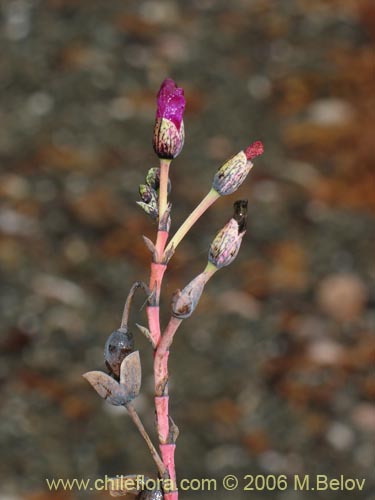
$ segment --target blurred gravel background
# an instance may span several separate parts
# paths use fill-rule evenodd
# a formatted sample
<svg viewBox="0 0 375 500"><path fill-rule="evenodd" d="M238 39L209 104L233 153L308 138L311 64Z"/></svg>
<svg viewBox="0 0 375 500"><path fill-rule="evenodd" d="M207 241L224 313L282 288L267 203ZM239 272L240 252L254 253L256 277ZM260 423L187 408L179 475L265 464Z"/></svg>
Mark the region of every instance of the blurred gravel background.
<svg viewBox="0 0 375 500"><path fill-rule="evenodd" d="M107 493L47 491L44 478L82 478L131 473L154 474L153 465L128 417L100 400L80 375L87 370L103 369L102 350L108 334L118 326L126 294L134 279L147 280L149 257L140 235L154 236L155 228L136 205L138 187L148 168L158 165L151 146L156 93L163 78L171 75L185 90L187 105L185 120L187 136L183 152L171 167L174 230L205 193L219 164L257 138L262 139L266 149L237 195L220 200L193 229L171 263L163 293L166 320L171 294L202 270L211 238L230 216L234 199L249 198L249 228L236 262L219 273L209 285L195 315L180 329L171 353L171 412L181 431L176 455L179 477L222 477L226 474L323 474L368 479L364 492L251 492L183 493L182 498L270 498L280 500L375 498L370 473L374 468L374 294L370 287L374 274L374 142L375 118L374 63L375 5L372 0L193 0L189 1L3 0L1 4L0 107L0 152L1 378L0 500L68 500L78 498L108 498ZM153 430L151 353L143 338L136 336L144 367L143 391L137 405L147 427ZM141 298L133 312L132 322L144 322Z"/></svg>

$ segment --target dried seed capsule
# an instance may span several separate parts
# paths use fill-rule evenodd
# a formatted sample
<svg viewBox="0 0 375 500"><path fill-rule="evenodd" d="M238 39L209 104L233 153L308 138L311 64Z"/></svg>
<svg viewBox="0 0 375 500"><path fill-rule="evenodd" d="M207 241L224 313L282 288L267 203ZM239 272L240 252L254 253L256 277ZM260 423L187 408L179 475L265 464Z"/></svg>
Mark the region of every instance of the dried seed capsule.
<svg viewBox="0 0 375 500"><path fill-rule="evenodd" d="M185 319L191 316L195 309L197 305L202 294L203 290L208 278L207 274L203 272L197 276L182 290L178 290L173 294L171 308L172 306L172 315L179 319Z"/></svg>
<svg viewBox="0 0 375 500"><path fill-rule="evenodd" d="M157 489L151 490L146 489L142 491L137 495L137 500L162 500L165 498L164 497L161 491Z"/></svg>
<svg viewBox="0 0 375 500"><path fill-rule="evenodd" d="M125 357L134 351L134 343L133 334L125 328L121 328L113 332L107 339L104 350L104 357L106 365L116 378L119 379L120 375L120 367L122 362Z"/></svg>

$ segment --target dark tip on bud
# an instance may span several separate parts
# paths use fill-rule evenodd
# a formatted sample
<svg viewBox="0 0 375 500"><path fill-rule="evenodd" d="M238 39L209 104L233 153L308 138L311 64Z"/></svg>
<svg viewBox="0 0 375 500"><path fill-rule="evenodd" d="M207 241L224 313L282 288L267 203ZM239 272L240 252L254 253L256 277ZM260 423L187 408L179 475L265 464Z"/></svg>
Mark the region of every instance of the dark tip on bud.
<svg viewBox="0 0 375 500"><path fill-rule="evenodd" d="M107 366L113 374L118 379L120 375L120 367L124 358L134 351L134 343L133 334L125 328L121 328L111 333L106 342L104 350L104 358Z"/></svg>
<svg viewBox="0 0 375 500"><path fill-rule="evenodd" d="M234 203L234 213L232 217L223 228L219 231L211 244L208 255L208 259L215 267L219 269L232 263L239 251L242 239L246 231L247 211L247 200L239 200Z"/></svg>
<svg viewBox="0 0 375 500"><path fill-rule="evenodd" d="M247 213L248 201L246 200L238 200L233 205L234 209L234 213L233 217L238 223L239 228L239 233L241 233L245 231L247 226Z"/></svg>
<svg viewBox="0 0 375 500"><path fill-rule="evenodd" d="M245 154L248 160L251 160L260 155L264 153L264 147L262 142L261 141L257 141L253 143L245 150Z"/></svg>

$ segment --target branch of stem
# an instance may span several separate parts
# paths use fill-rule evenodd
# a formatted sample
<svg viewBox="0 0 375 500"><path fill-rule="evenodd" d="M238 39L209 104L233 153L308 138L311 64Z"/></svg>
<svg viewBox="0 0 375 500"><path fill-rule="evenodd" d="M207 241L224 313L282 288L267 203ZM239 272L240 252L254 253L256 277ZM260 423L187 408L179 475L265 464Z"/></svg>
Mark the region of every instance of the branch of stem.
<svg viewBox="0 0 375 500"><path fill-rule="evenodd" d="M169 475L167 468L160 457L151 440L140 419L132 403L128 403L125 405L132 420L137 427L140 433L144 439L150 451L152 457L156 465L159 472L161 478L165 478Z"/></svg>
<svg viewBox="0 0 375 500"><path fill-rule="evenodd" d="M165 251L165 255L170 251L174 251L178 245L190 229L201 216L220 196L218 192L212 188L211 189L198 205L191 213L180 227L175 234L171 239Z"/></svg>

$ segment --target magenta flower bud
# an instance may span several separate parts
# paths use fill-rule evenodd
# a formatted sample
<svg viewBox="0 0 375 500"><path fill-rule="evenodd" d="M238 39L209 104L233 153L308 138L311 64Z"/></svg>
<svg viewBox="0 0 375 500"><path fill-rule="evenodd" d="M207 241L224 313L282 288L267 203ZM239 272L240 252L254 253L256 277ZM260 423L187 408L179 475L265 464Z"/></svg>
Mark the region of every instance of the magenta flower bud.
<svg viewBox="0 0 375 500"><path fill-rule="evenodd" d="M263 153L263 144L259 141L257 141L249 146L245 151L241 151L230 159L223 165L219 169L215 175L212 186L220 195L229 195L236 191L241 185L247 176L253 166L252 159Z"/></svg>
<svg viewBox="0 0 375 500"><path fill-rule="evenodd" d="M239 200L234 203L234 215L227 223L217 234L212 243L209 250L208 259L217 269L219 269L228 265L233 262L237 255L244 235L246 231L247 209L247 200Z"/></svg>
<svg viewBox="0 0 375 500"><path fill-rule="evenodd" d="M183 114L185 107L185 101L183 89L176 86L175 82L171 79L165 79L161 86L157 98L157 105L156 120L154 130L153 145L155 153L162 159L172 159L178 156L182 149L184 142L184 133Z"/></svg>
<svg viewBox="0 0 375 500"><path fill-rule="evenodd" d="M173 294L171 308L172 306L172 315L179 319L185 319L191 316L195 309L198 303L208 278L207 274L203 272L191 281L182 291L178 290Z"/></svg>

